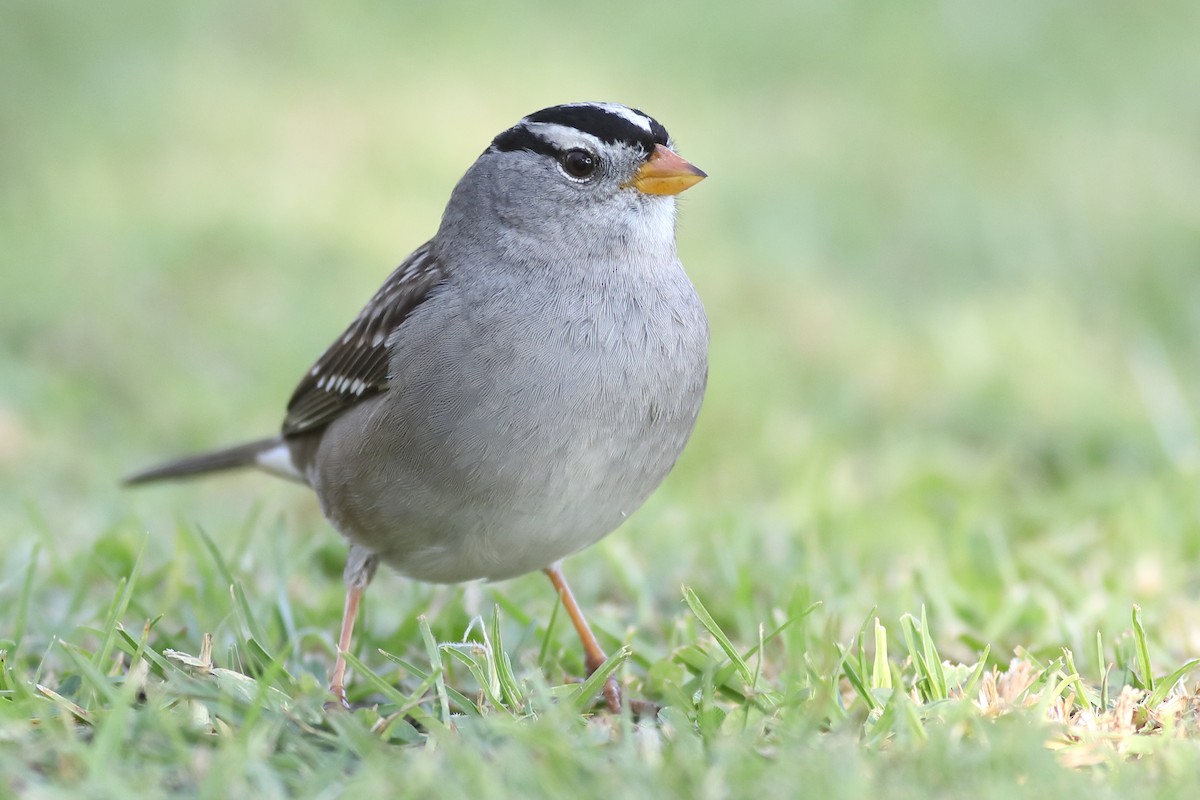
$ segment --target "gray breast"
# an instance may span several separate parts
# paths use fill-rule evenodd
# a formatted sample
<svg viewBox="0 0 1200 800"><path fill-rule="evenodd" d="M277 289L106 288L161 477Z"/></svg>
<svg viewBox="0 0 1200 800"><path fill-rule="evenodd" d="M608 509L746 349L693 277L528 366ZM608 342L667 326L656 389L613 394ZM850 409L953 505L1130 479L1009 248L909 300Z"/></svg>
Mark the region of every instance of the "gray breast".
<svg viewBox="0 0 1200 800"><path fill-rule="evenodd" d="M622 282L572 291L550 286L542 297L500 288L483 298L449 288L430 300L407 321L393 348L391 389L381 397L337 422L322 443L313 482L328 515L346 537L378 553L402 573L431 582L508 577L536 569L586 547L615 528L646 499L674 464L694 426L706 380L707 325L698 299L677 263L673 272L637 289Z"/></svg>

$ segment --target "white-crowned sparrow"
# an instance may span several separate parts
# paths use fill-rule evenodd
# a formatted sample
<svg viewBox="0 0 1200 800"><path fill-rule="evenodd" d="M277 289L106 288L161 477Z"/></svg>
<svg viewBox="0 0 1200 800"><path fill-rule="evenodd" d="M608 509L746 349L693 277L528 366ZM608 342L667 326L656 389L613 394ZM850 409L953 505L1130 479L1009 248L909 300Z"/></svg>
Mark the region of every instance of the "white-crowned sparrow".
<svg viewBox="0 0 1200 800"><path fill-rule="evenodd" d="M411 578L435 583L508 578L542 568L552 580L583 642L589 671L606 659L565 584L558 562L611 532L648 497L673 466L696 422L706 384L708 329L705 312L675 252L675 196L706 176L673 152L665 127L640 111L616 104L578 103L543 108L497 136L457 183L435 236L404 260L346 330L302 378L289 403L280 436L177 460L128 477L131 484L250 466L304 483L315 491L325 516L351 544L345 575L348 592L330 691L344 704L345 661L358 604L380 560ZM604 695L613 709L620 707L619 688L610 680Z"/></svg>

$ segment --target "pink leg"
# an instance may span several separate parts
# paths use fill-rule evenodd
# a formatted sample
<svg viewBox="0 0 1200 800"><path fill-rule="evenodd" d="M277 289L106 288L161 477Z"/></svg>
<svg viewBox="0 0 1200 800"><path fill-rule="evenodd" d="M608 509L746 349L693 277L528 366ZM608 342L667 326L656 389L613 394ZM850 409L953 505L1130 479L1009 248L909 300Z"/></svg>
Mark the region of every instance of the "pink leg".
<svg viewBox="0 0 1200 800"><path fill-rule="evenodd" d="M585 665L589 675L601 666L607 658L585 619L561 571L560 565L555 564L543 570L553 584L573 624L585 650ZM605 683L603 693L609 709L614 713L620 713L622 702L621 690L614 676L610 676Z"/></svg>
<svg viewBox="0 0 1200 800"><path fill-rule="evenodd" d="M345 690L346 659L344 654L350 651L354 626L365 590L373 577L377 564L377 559L372 553L352 545L344 573L344 581L347 587L347 592L338 643L338 650L331 678L330 692L340 707L349 708Z"/></svg>
<svg viewBox="0 0 1200 800"><path fill-rule="evenodd" d="M338 650L332 674L330 691L334 698L342 707L349 708L345 690L345 678L346 666L345 653L349 651L352 641L352 634L355 621L364 591L363 587L350 587L347 592L340 634L338 642Z"/></svg>

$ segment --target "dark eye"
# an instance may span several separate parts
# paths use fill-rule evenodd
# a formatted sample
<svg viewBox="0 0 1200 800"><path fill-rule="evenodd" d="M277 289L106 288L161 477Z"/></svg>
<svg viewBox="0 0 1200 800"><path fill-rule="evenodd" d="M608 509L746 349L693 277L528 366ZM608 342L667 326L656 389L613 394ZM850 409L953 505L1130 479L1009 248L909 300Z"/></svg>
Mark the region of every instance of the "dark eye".
<svg viewBox="0 0 1200 800"><path fill-rule="evenodd" d="M589 177L595 170L597 166L597 158L590 152L580 149L573 149L568 151L562 156L561 163L564 170L570 176L581 179Z"/></svg>

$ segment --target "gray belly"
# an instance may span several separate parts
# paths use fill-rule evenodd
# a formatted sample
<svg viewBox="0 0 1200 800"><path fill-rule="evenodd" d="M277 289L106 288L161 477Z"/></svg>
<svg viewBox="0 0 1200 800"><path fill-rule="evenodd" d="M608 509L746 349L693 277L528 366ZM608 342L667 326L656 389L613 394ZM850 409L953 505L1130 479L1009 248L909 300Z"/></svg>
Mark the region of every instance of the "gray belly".
<svg viewBox="0 0 1200 800"><path fill-rule="evenodd" d="M641 505L674 465L695 424L706 381L707 330L700 310L701 325L666 320L662 331L635 328L615 340L600 341L588 336L531 337L498 335L487 343L446 328L432 335L427 346L400 353L394 360L394 389L357 407L331 425L319 443L308 474L328 519L350 540L374 552L401 573L420 580L442 582L507 578L544 567L599 540ZM525 348L504 342L529 342Z"/></svg>

